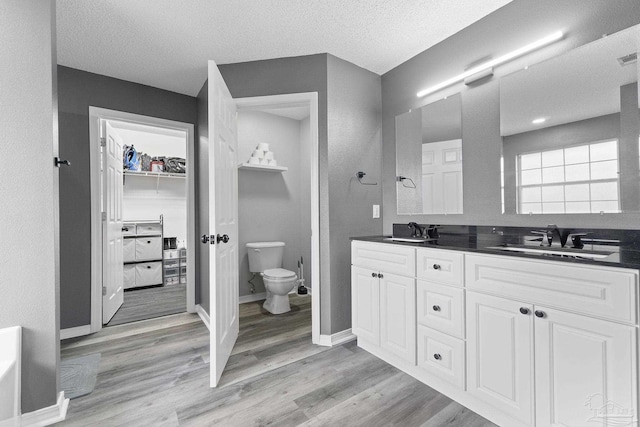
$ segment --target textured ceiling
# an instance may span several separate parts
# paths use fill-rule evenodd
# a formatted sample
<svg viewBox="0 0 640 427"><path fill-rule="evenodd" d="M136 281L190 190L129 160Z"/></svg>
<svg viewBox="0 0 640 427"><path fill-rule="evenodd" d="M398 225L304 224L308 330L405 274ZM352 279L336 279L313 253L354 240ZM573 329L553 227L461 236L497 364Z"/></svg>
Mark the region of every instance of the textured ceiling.
<svg viewBox="0 0 640 427"><path fill-rule="evenodd" d="M204 0L57 0L58 64L195 96L206 78L206 60L213 59L219 64L322 53L330 53L376 73L382 74L450 36L511 1L507 0L275 0L252 1Z"/></svg>

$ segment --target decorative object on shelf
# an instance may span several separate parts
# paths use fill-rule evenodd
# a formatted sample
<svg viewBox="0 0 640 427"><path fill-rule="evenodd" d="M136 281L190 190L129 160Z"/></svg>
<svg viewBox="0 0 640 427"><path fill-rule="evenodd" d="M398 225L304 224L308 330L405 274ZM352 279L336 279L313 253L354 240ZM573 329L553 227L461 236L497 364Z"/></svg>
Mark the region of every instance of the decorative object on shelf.
<svg viewBox="0 0 640 427"><path fill-rule="evenodd" d="M125 170L140 171L140 160L137 151L133 145L125 145L123 148L123 166Z"/></svg>
<svg viewBox="0 0 640 427"><path fill-rule="evenodd" d="M164 172L164 161L156 157L154 157L151 161L150 163L151 171L154 172Z"/></svg>
<svg viewBox="0 0 640 427"><path fill-rule="evenodd" d="M377 185L377 182L372 182L366 183L368 182L362 182L362 180L366 174L365 172L360 171L358 172L357 172L355 176L357 177L359 183L363 185Z"/></svg>
<svg viewBox="0 0 640 427"><path fill-rule="evenodd" d="M250 157L246 163L242 163L237 167L240 169L250 169L263 171L278 172L288 171L287 167L278 166L273 152L269 150L269 143L259 143L253 151Z"/></svg>

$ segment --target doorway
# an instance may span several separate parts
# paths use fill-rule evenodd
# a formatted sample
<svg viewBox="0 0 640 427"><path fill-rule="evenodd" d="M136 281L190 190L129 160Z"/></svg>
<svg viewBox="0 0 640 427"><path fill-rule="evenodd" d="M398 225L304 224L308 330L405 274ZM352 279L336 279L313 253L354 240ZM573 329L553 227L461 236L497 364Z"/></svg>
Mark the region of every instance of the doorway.
<svg viewBox="0 0 640 427"><path fill-rule="evenodd" d="M319 231L318 118L317 93L298 93L235 99L238 110L239 204L245 207L239 216L240 237L244 254L240 259L240 303L264 299L264 286L259 278L251 279L252 275L249 271L245 243L260 240L285 240L283 268L299 273L297 262L302 261L304 284L309 290L311 302L311 336L313 344L321 344L320 327ZM275 161L267 164L250 164L253 151L260 143L268 145ZM261 222L260 217L266 218L270 215L279 217L271 221ZM294 213L286 214L287 209L299 209ZM270 135L267 129L282 133ZM260 126L266 126L265 133L261 132ZM291 136L287 146L287 131Z"/></svg>
<svg viewBox="0 0 640 427"><path fill-rule="evenodd" d="M91 332L97 332L105 325L114 325L181 312L195 312L194 243L195 223L193 162L194 142L194 126L190 124L98 108L90 107L92 235L92 311ZM113 146L120 147L122 169L120 175L106 167Z"/></svg>

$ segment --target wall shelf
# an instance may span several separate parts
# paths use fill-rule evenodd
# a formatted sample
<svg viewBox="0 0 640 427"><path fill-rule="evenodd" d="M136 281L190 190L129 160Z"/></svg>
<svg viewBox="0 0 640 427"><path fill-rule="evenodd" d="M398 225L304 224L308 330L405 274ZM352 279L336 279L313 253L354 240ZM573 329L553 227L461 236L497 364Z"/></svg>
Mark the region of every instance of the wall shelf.
<svg viewBox="0 0 640 427"><path fill-rule="evenodd" d="M146 177L169 178L186 178L186 174L182 173L172 173L162 172L140 171L136 171L124 170L124 174L128 176L142 176Z"/></svg>
<svg viewBox="0 0 640 427"><path fill-rule="evenodd" d="M288 170L288 167L278 166L258 165L246 163L242 163L238 165L238 169L243 169L260 171L275 172L283 172Z"/></svg>
<svg viewBox="0 0 640 427"><path fill-rule="evenodd" d="M175 173L159 172L143 171L139 171L123 170L125 178L134 176L139 177L151 177L156 179L156 192L159 192L159 183L161 179L171 178L176 179L186 179L186 173ZM123 183L126 185L126 182Z"/></svg>

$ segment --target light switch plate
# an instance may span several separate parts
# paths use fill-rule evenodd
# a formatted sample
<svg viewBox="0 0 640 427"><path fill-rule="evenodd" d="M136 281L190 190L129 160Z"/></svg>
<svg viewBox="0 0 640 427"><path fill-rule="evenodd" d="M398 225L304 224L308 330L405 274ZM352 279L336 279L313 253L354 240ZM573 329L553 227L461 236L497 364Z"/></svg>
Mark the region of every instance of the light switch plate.
<svg viewBox="0 0 640 427"><path fill-rule="evenodd" d="M380 218L380 205L374 204L373 206L373 210L372 212L374 220L376 218Z"/></svg>

